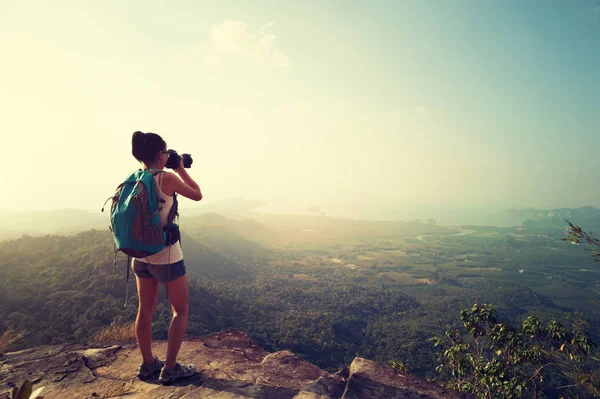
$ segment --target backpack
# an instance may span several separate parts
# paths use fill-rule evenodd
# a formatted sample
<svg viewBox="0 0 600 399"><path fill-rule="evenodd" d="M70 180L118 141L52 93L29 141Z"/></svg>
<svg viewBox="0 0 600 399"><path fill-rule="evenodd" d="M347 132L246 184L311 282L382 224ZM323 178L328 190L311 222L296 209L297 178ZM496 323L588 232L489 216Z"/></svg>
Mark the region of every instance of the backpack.
<svg viewBox="0 0 600 399"><path fill-rule="evenodd" d="M168 217L169 224L164 229L161 225L160 218L161 203L165 200L160 200L157 193L154 176L164 172L139 169L128 176L123 183L119 184L114 195L108 198L105 203L112 199L109 230L113 233L114 247L114 257L113 266L116 266L117 255L119 251L128 255L126 285L127 283L125 305L127 305L128 293L129 269L132 258L143 258L160 252L167 244L172 244L179 239L178 226L172 222L177 214L177 202L175 194L172 208ZM101 212L105 212L103 207Z"/></svg>

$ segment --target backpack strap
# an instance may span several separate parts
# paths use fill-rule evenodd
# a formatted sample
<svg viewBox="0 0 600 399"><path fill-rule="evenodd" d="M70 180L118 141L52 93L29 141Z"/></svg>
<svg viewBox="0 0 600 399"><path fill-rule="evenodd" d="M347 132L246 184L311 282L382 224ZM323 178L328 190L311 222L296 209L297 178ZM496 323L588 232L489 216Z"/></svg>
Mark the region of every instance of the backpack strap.
<svg viewBox="0 0 600 399"><path fill-rule="evenodd" d="M157 210L159 213L162 209L161 204L165 204L165 200L163 200L159 194L159 192L162 193L162 183L163 177L162 173L166 173L162 170L149 170L152 174L153 177L158 176L156 184L157 188L158 188L157 193L157 201L159 205L158 205Z"/></svg>
<svg viewBox="0 0 600 399"><path fill-rule="evenodd" d="M166 299L169 299L168 293L169 291L170 280L171 270L171 257L170 259L171 251L171 245L169 245L168 254L169 263L167 267L168 267L168 273L166 287Z"/></svg>
<svg viewBox="0 0 600 399"><path fill-rule="evenodd" d="M177 220L177 224L180 229L179 213L177 211L177 216L176 214ZM181 233L181 231L179 235L179 241L181 249L182 247Z"/></svg>
<svg viewBox="0 0 600 399"><path fill-rule="evenodd" d="M110 198L109 196L103 205L102 209L101 207L101 212L104 212L105 207L107 202L112 199L114 198L114 196L110 196Z"/></svg>
<svg viewBox="0 0 600 399"><path fill-rule="evenodd" d="M175 220L176 217L178 220L179 215L178 210L178 206L177 193L173 193L173 203L168 215L167 219L168 223L172 224Z"/></svg>
<svg viewBox="0 0 600 399"><path fill-rule="evenodd" d="M115 193L113 196L107 198L107 199L103 205L101 212L104 212L105 207L107 202L112 199L113 201L113 203L118 200L121 188L123 187L125 183L122 183L118 185Z"/></svg>
<svg viewBox="0 0 600 399"><path fill-rule="evenodd" d="M116 266L116 262L118 250L116 246L116 244L113 239L114 256L113 265L113 267ZM109 228L113 233L114 235L114 230L113 232L112 226L109 226Z"/></svg>
<svg viewBox="0 0 600 399"><path fill-rule="evenodd" d="M158 170L148 169L149 172L154 176L158 175L162 173L166 173L165 172L164 170Z"/></svg>

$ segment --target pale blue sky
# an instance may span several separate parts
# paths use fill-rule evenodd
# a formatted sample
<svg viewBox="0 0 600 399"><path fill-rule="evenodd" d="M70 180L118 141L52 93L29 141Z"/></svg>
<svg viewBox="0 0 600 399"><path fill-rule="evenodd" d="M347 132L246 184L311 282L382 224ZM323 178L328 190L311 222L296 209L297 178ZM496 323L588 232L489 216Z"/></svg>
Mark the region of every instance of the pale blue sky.
<svg viewBox="0 0 600 399"><path fill-rule="evenodd" d="M298 211L313 205L337 214L361 215L361 209L401 207L424 203L488 204L502 206L566 207L600 206L599 159L595 154L600 144L600 1L272 1L268 2L188 1L0 1L0 127L7 163L20 173L5 174L2 195L5 209L98 208L127 172L137 166L130 154L130 136L134 129L161 133L171 147L195 156L192 173L203 189L207 202L239 196L264 200L275 210Z"/></svg>

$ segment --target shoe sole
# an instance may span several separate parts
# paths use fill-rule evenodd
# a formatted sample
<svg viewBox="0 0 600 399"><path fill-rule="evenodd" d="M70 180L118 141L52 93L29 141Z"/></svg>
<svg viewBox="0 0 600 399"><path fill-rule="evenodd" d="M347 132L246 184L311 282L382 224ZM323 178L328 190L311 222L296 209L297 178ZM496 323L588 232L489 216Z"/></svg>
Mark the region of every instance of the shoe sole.
<svg viewBox="0 0 600 399"><path fill-rule="evenodd" d="M154 376L160 374L160 370L156 370L154 371L144 375L140 374L137 374L137 378L141 380L146 380L153 377Z"/></svg>
<svg viewBox="0 0 600 399"><path fill-rule="evenodd" d="M168 385L178 380L182 379L189 378L197 374L195 371L194 373L189 375L183 376L171 377L167 379L160 379L159 377L159 383L161 383L163 385Z"/></svg>

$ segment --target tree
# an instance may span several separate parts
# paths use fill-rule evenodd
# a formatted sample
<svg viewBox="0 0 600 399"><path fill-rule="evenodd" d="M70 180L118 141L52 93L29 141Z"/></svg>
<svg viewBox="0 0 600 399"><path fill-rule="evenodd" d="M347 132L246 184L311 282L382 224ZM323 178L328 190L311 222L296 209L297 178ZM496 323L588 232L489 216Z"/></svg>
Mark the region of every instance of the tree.
<svg viewBox="0 0 600 399"><path fill-rule="evenodd" d="M556 373L580 387L595 395L599 395L598 384L600 380L598 374L584 372L583 364L588 358L595 344L584 331L585 325L574 319L570 328L553 319L545 325L535 316L529 316L522 323L520 331L507 324L498 323L494 306L487 304L482 305L474 304L471 309L461 311L461 320L468 334L456 329L448 328L443 337L432 337L431 341L443 350L439 357L438 372L445 371L450 378L445 385L450 388L474 394L477 398L520 398L524 396L536 396L542 391L544 383L552 373Z"/></svg>
<svg viewBox="0 0 600 399"><path fill-rule="evenodd" d="M565 219L565 220L569 225L569 229L566 237L562 238L562 240L571 242L578 245L582 243L585 243L592 246L592 248L588 247L584 249L591 252L596 262L600 262L600 240L592 235L594 233L584 231L581 227L573 224L569 220ZM596 367L596 370L587 372L578 368L570 373L574 374L570 380L577 381L582 381L587 390L597 397L600 397L600 367ZM600 354L596 353L590 358L597 362L600 362ZM597 302L594 303L598 306Z"/></svg>
<svg viewBox="0 0 600 399"><path fill-rule="evenodd" d="M564 220L569 224L570 228L566 237L565 237L560 240L569 241L578 245L583 242L596 247L597 248L586 248L585 250L592 252L592 255L595 259L595 261L600 262L600 240L592 235L594 233L583 231L581 227L575 225L568 220Z"/></svg>

